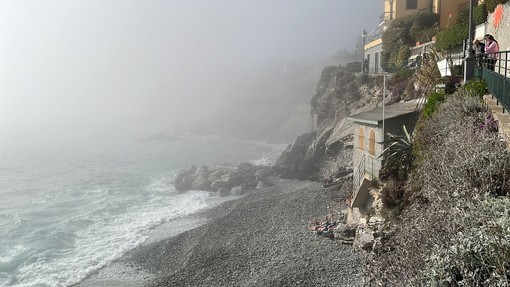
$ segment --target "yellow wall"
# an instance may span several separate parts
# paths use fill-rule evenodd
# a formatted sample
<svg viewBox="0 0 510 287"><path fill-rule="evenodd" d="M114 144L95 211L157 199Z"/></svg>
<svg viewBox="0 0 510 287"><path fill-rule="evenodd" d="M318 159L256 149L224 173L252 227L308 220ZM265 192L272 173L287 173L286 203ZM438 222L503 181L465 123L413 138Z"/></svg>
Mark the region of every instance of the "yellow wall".
<svg viewBox="0 0 510 287"><path fill-rule="evenodd" d="M377 38L379 39L376 39L372 41L365 44L364 49L365 50L367 50L378 45L382 44L382 38Z"/></svg>
<svg viewBox="0 0 510 287"><path fill-rule="evenodd" d="M395 13L395 18L399 18L418 12L422 10L429 11L430 11L430 0L418 0L417 3L417 9L413 9L409 10L406 9L406 0L393 0L393 2L396 2ZM447 0L450 1L452 0Z"/></svg>
<svg viewBox="0 0 510 287"><path fill-rule="evenodd" d="M469 3L469 0L417 0L417 9L406 9L406 0L385 0L385 20L390 20L390 14L393 20L394 19L403 17L420 11L431 11L440 15L440 27L441 29L445 28L449 25L455 24L457 20L459 12L460 12L459 7L463 4ZM452 15L449 22L450 14ZM477 1L481 3L481 0ZM433 7L430 7L431 3Z"/></svg>
<svg viewBox="0 0 510 287"><path fill-rule="evenodd" d="M440 21L440 29L446 28L449 25L453 25L457 23L458 16L461 11L461 6L465 9L469 7L468 4L470 0L446 0L444 1L440 1L439 7ZM449 22L448 19L450 14L452 15Z"/></svg>

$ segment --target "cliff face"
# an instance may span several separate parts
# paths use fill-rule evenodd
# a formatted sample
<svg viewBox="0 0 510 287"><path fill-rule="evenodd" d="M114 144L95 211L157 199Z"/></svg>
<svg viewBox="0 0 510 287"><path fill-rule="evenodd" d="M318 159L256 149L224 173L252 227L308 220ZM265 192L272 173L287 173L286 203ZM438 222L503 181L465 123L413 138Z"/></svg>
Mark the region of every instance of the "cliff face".
<svg viewBox="0 0 510 287"><path fill-rule="evenodd" d="M312 180L331 180L352 169L352 156L353 138L352 123L345 118L350 115L375 108L381 104L383 91L382 86L382 79L378 77L372 77L364 74L357 75L347 72L337 66L332 66L324 69L311 100L311 114L313 121L313 131L298 137L287 148L275 164L274 169L281 177Z"/></svg>

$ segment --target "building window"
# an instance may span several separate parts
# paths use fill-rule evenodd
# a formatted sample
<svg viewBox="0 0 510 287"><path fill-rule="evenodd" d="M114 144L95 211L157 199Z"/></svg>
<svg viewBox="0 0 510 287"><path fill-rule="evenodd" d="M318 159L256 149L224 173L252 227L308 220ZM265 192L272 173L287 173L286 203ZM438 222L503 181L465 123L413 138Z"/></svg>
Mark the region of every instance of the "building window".
<svg viewBox="0 0 510 287"><path fill-rule="evenodd" d="M365 143L364 142L364 129L362 128L359 129L358 140L358 147L360 150L364 150Z"/></svg>
<svg viewBox="0 0 510 287"><path fill-rule="evenodd" d="M406 9L409 10L413 9L417 9L417 0L406 0Z"/></svg>
<svg viewBox="0 0 510 287"><path fill-rule="evenodd" d="M371 128L369 135L369 150L368 150L370 154L375 156L375 131L372 129Z"/></svg>

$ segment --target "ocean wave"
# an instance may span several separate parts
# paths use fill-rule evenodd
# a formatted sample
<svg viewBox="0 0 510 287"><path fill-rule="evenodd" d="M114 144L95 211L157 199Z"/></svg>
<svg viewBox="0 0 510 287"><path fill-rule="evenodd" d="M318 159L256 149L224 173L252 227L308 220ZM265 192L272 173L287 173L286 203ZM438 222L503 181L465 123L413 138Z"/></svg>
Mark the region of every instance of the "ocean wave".
<svg viewBox="0 0 510 287"><path fill-rule="evenodd" d="M54 232L54 244L61 244L69 247L59 251L55 245L50 252L37 255L20 267L13 286L69 286L80 282L95 272L146 241L151 230L162 223L188 215L206 207L210 193L194 191L188 193L152 199L142 206L134 206L126 210L126 212L110 218L106 215L102 218L98 217L96 212L93 223L86 228L81 229L73 235L61 232Z"/></svg>

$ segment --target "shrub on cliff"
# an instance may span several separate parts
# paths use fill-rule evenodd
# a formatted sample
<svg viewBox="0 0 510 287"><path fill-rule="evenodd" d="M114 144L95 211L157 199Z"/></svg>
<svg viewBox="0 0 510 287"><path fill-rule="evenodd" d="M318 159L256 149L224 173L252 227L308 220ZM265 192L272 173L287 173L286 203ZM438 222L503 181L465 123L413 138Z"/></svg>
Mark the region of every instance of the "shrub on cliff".
<svg viewBox="0 0 510 287"><path fill-rule="evenodd" d="M472 79L465 84L464 88L469 91L470 91L472 95L481 98L488 92L488 88L486 82L483 80L478 80Z"/></svg>
<svg viewBox="0 0 510 287"><path fill-rule="evenodd" d="M385 71L392 71L401 68L407 64L407 60L410 47L414 46L417 41L429 41L435 33L435 29L432 29L433 25L438 22L439 16L436 14L428 12L419 12L393 20L382 36L383 46L383 51L381 55L381 65Z"/></svg>
<svg viewBox="0 0 510 287"><path fill-rule="evenodd" d="M508 200L498 202L500 196L508 196L510 192L510 153L505 142L501 141L497 134L480 132L479 124L487 116L487 109L479 97L472 90L460 89L455 93L448 97L428 119L421 119L415 132L415 154L418 158L413 162L414 167L403 196L408 203L393 224L397 225L392 233L382 240L377 253L366 256L368 283L374 285L409 286L496 286L506 276L510 257L510 221L506 210L510 210ZM470 248L478 252L470 252Z"/></svg>
<svg viewBox="0 0 510 287"><path fill-rule="evenodd" d="M487 21L488 12L486 3L482 3L480 4L474 8L473 13L473 23L475 26L483 23Z"/></svg>
<svg viewBox="0 0 510 287"><path fill-rule="evenodd" d="M464 23L458 23L439 32L436 39L435 48L439 51L445 51L462 45L464 40L468 37L468 26Z"/></svg>
<svg viewBox="0 0 510 287"><path fill-rule="evenodd" d="M404 189L404 183L393 178L389 178L383 187L381 191L381 200L385 207L390 208L398 208L402 203L403 198L405 190Z"/></svg>
<svg viewBox="0 0 510 287"><path fill-rule="evenodd" d="M428 98L426 103L422 111L422 116L425 118L429 118L438 108L441 103L445 101L445 94L441 93L432 93Z"/></svg>
<svg viewBox="0 0 510 287"><path fill-rule="evenodd" d="M447 242L437 242L427 260L423 274L429 286L507 286L510 279L510 199L505 198L490 198L470 207L466 213L462 210L454 210L460 217L459 222L465 227Z"/></svg>

